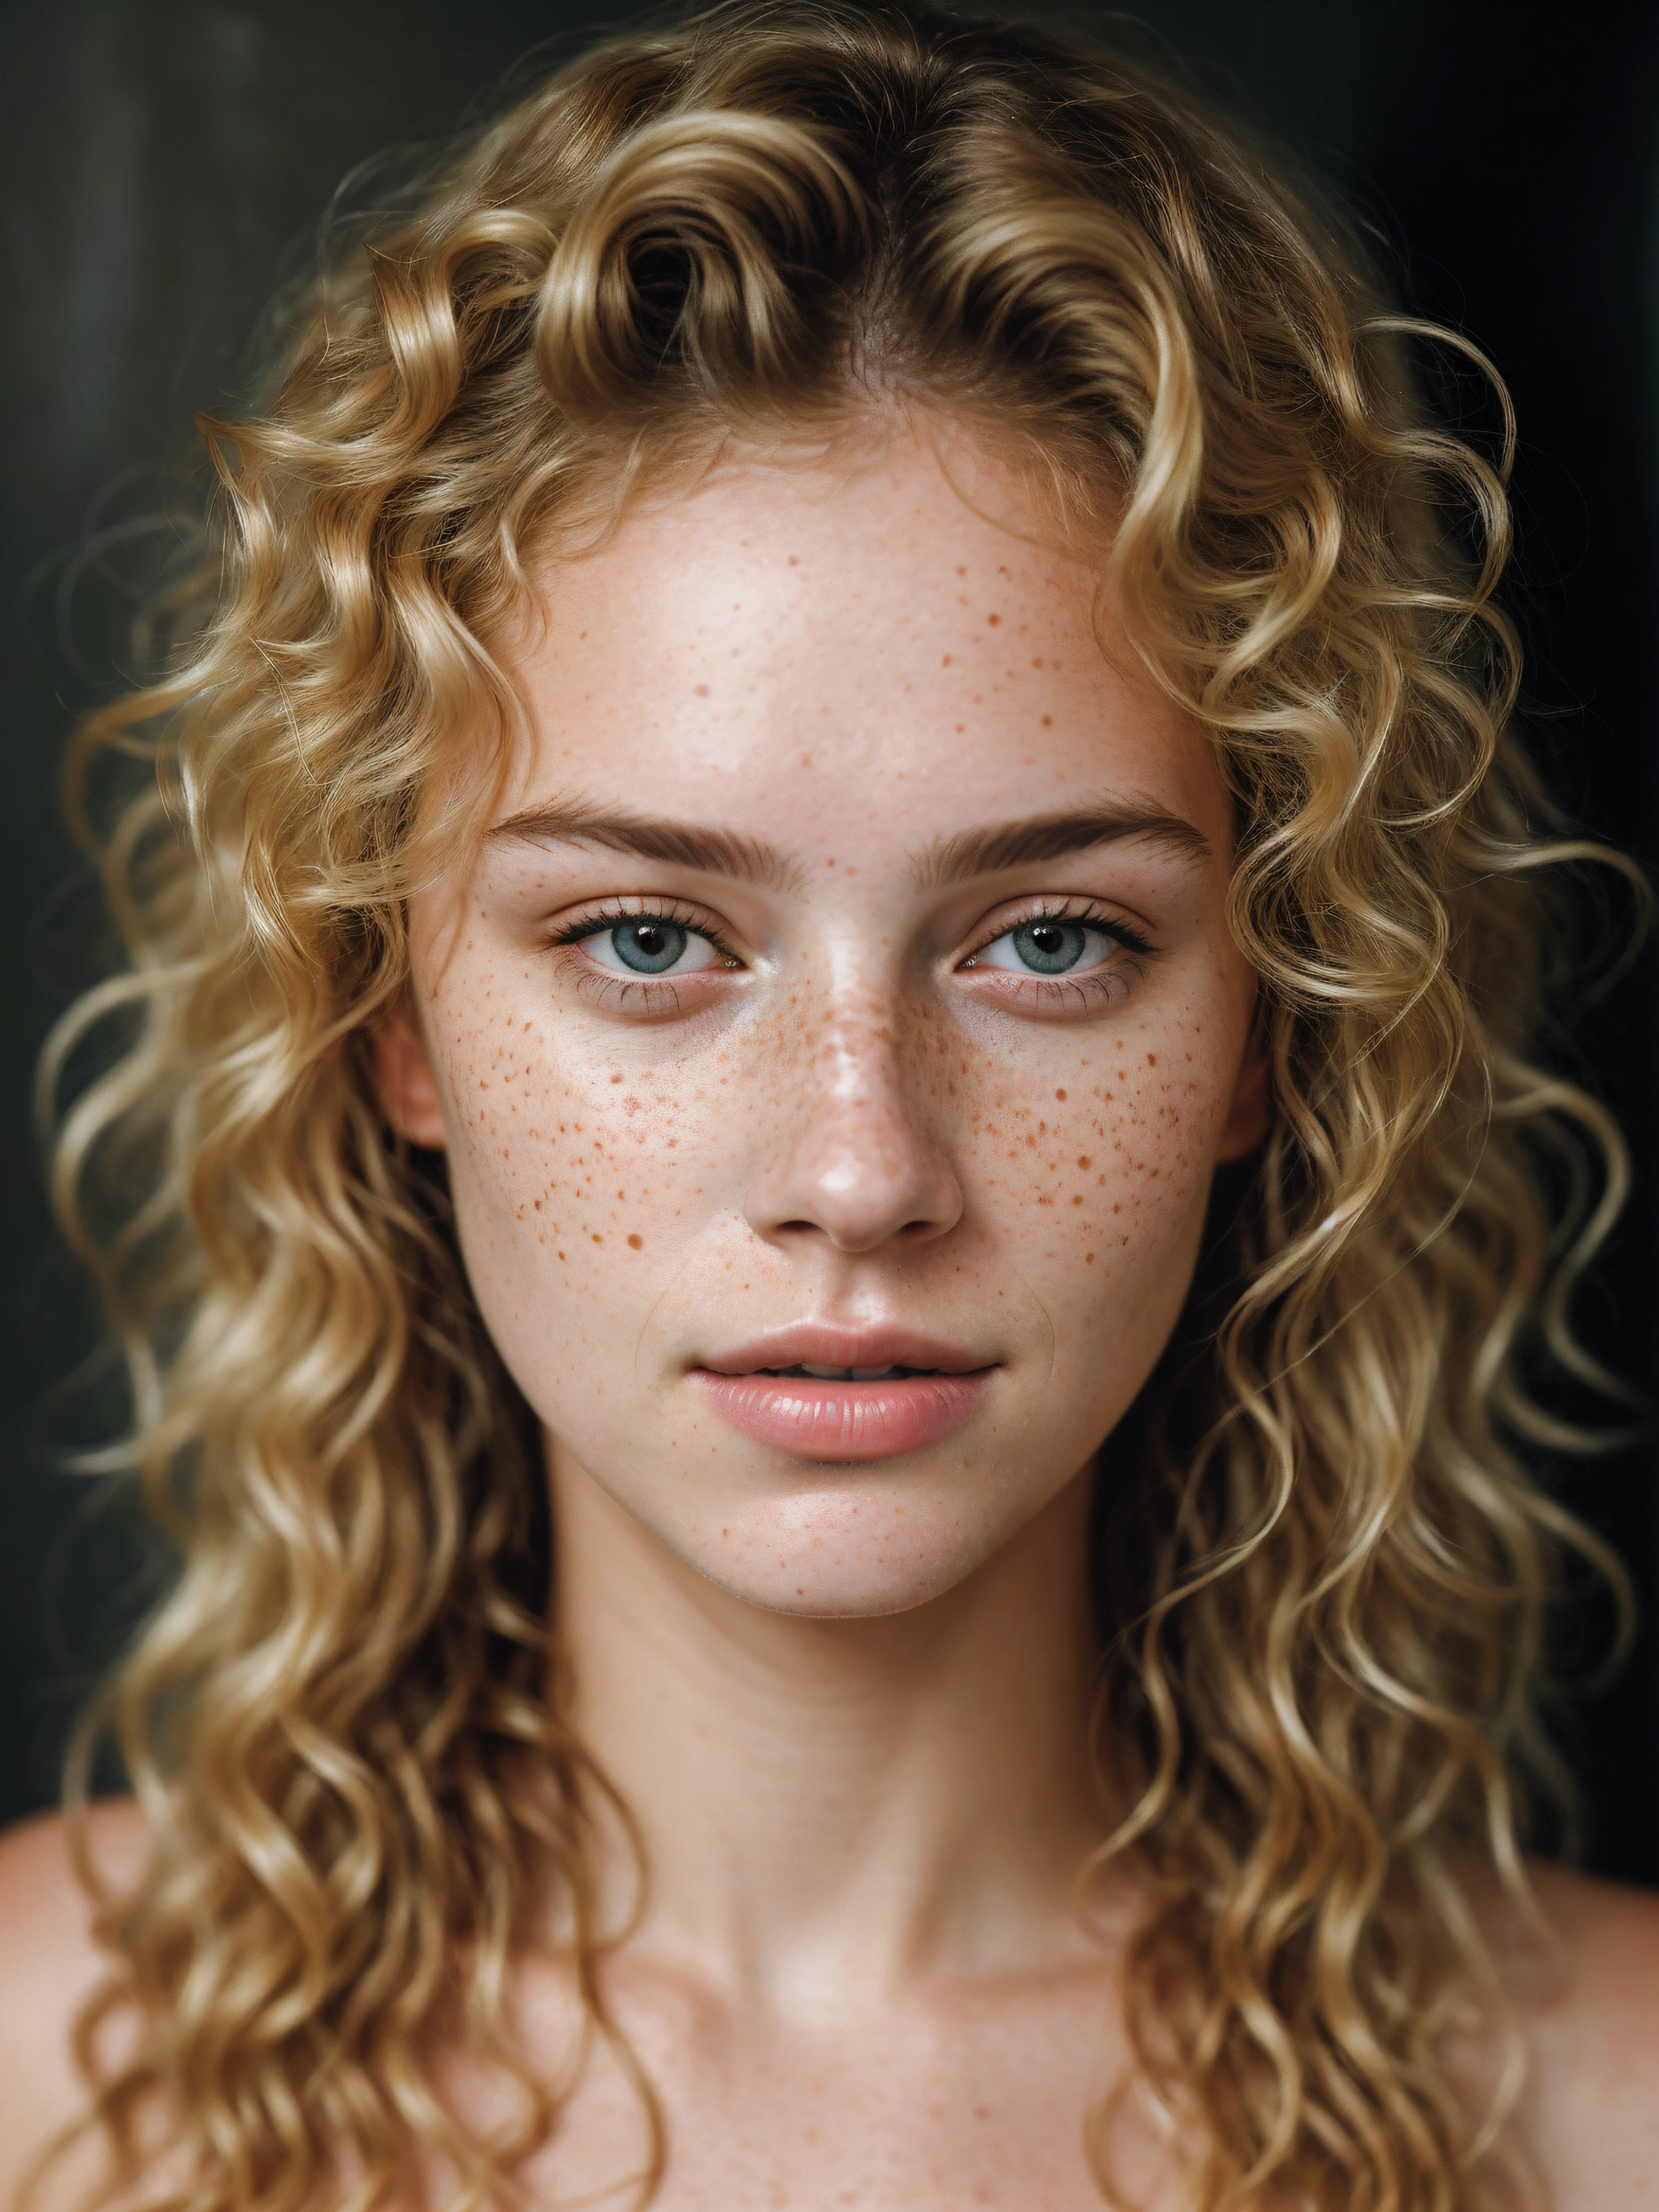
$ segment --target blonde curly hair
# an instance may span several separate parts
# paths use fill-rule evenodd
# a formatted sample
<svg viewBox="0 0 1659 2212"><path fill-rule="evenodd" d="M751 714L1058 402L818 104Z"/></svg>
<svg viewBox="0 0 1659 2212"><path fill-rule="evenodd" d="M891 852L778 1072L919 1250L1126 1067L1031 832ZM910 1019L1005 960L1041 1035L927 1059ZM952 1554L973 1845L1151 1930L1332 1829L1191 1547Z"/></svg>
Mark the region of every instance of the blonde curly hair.
<svg viewBox="0 0 1659 2212"><path fill-rule="evenodd" d="M101 1705L155 1840L136 1890L92 1883L118 1969L80 2025L80 2058L122 2183L179 2212L371 2203L398 2183L411 2135L453 2162L467 2205L509 2191L515 2160L556 2131L562 2100L507 2033L503 1990L526 1917L557 1905L591 2022L605 2033L592 1822L605 1784L567 1723L534 1441L471 1305L434 1165L388 1139L362 1043L406 987L405 900L454 861L500 782L513 706L490 650L526 599L527 557L617 513L633 488L721 450L830 439L896 398L959 422L1043 478L1109 570L1147 667L1211 735L1237 811L1231 924L1257 972L1276 1114L1266 1150L1229 1193L1185 1325L1133 1418L1116 1523L1099 1534L1104 1729L1133 1808L1109 1850L1137 1856L1154 1899L1128 1960L1127 2015L1146 2078L1182 2124L1200 2212L1257 2198L1354 2212L1459 2212L1479 2203L1506 2093L1472 2116L1443 2063L1470 2002L1501 2002L1474 1898L1492 1875L1519 1896L1524 1800L1560 1784L1535 1712L1548 1604L1564 1554L1599 1555L1525 1464L1571 1439L1529 1396L1524 1371L1540 1347L1594 1381L1566 1327L1567 1291L1621 1199L1624 1154L1602 1113L1534 1059L1547 993L1540 868L1571 857L1510 736L1517 651L1493 597L1508 544L1503 470L1433 423L1408 370L1416 328L1389 313L1347 234L1197 100L1123 57L994 23L829 0L742 0L598 46L472 135L424 176L411 205L352 232L295 310L270 403L237 423L203 421L222 489L201 605L162 679L94 719L78 762L140 761L100 847L131 964L76 1008L48 1054L47 1093L98 1024L125 1021L120 1053L60 1115L57 1200L123 1331L137 1406L125 1457L184 1564ZM429 2044L459 1976L459 2032L519 2084L520 2125L476 2140L434 2084ZM1112 2193L1110 2109L1087 2121L1102 2191ZM117 2061L100 2030L123 2007L141 2029ZM159 2110L173 2179L140 2148Z"/></svg>

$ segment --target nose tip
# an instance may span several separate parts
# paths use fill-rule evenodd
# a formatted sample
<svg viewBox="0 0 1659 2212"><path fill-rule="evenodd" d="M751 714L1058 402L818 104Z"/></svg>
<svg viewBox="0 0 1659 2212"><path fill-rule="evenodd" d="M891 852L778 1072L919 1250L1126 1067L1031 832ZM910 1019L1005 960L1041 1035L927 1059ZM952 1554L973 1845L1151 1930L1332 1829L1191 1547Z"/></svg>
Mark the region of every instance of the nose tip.
<svg viewBox="0 0 1659 2212"><path fill-rule="evenodd" d="M883 1024L853 1049L843 1035L820 1058L821 1076L803 1095L799 1116L768 1156L750 1189L748 1213L751 1226L769 1240L822 1238L839 1252L870 1253L893 1241L918 1245L946 1236L962 1217L962 1189L945 1152L908 1096L887 1024Z"/></svg>
<svg viewBox="0 0 1659 2212"><path fill-rule="evenodd" d="M838 1250L856 1254L873 1251L894 1238L917 1244L946 1235L960 1217L963 1200L954 1176L940 1163L933 1169L911 1147L898 1148L872 1129L862 1143L856 1137L801 1150L769 1193L763 1189L753 1224L763 1234L789 1237L823 1237Z"/></svg>

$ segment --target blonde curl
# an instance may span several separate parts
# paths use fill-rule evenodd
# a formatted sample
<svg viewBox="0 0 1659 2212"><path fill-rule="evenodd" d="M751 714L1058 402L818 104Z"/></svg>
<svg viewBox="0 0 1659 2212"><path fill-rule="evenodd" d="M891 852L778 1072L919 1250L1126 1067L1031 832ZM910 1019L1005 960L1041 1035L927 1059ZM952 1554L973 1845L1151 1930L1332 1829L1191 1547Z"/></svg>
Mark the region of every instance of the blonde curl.
<svg viewBox="0 0 1659 2212"><path fill-rule="evenodd" d="M1096 544L1146 667L1212 735L1237 810L1231 923L1257 973L1276 1115L1267 1151L1226 1202L1186 1324L1129 1425L1106 1444L1124 1501L1100 1551L1104 1733L1133 1808L1107 1856L1132 1852L1152 1885L1126 1999L1142 2069L1191 2145L1194 2212L1279 2197L1341 2212L1471 2212L1513 2078L1473 2118L1447 2076L1446 2037L1498 1987L1474 1899L1491 1876L1520 1896L1524 1802L1561 1782L1537 1714L1548 1602L1569 1553L1616 1571L1528 1468L1573 1437L1526 1386L1540 1351L1599 1381L1567 1328L1567 1297L1624 1194L1624 1151L1603 1113L1538 1061L1544 866L1571 859L1510 733L1518 654L1494 595L1508 548L1505 468L1434 424L1413 382L1413 349L1455 342L1389 313L1351 242L1198 102L1116 55L900 8L739 0L693 21L603 44L489 124L427 175L410 207L348 240L295 313L270 404L204 430L222 491L198 607L163 678L93 720L76 756L92 819L100 761L141 763L99 848L131 965L71 1013L46 1059L58 1207L120 1326L134 1382L133 1468L183 1566L101 1705L149 1823L155 1857L136 1889L94 1885L119 1970L81 2024L79 2049L117 2182L158 2212L371 2204L398 2185L411 2139L445 2154L471 2206L497 2199L562 2108L505 2025L512 1950L531 1918L562 1927L588 2021L605 2035L592 1829L606 1785L566 1721L532 1439L470 1302L435 1168L390 1142L368 1080L362 1040L405 987L404 901L453 861L502 775L514 708L493 648L525 605L532 554L601 527L634 487L731 449L828 440L898 404L961 421L1047 477L1066 526ZM441 2020L518 2086L517 2122L477 2138L434 2086L430 2044ZM113 1018L130 1030L112 1066L58 1113L76 1044ZM1110 2108L1090 2124L1102 2189L1112 2191ZM141 2029L118 2063L100 2034L125 2008ZM1594 1194L1567 1220L1548 1194L1574 1175Z"/></svg>

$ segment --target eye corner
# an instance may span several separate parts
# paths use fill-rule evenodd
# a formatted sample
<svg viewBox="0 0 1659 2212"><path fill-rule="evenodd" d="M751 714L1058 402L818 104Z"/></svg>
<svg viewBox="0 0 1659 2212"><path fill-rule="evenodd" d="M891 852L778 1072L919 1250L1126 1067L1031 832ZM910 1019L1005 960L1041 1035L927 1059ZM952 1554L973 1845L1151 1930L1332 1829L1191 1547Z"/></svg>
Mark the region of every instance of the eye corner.
<svg viewBox="0 0 1659 2212"><path fill-rule="evenodd" d="M1054 986L1092 994L1121 988L1137 976L1141 962L1153 954L1157 948L1133 926L1101 911L1092 902L1049 900L999 919L956 963L956 972L1000 976L1015 989ZM1091 938L1101 949L1088 960ZM1050 946L1038 941L1046 935L1058 940Z"/></svg>
<svg viewBox="0 0 1659 2212"><path fill-rule="evenodd" d="M681 993L744 974L748 964L727 943L718 921L676 897L642 893L603 897L570 911L549 927L545 946L580 995L613 1012L659 1017L690 1011L681 1006Z"/></svg>

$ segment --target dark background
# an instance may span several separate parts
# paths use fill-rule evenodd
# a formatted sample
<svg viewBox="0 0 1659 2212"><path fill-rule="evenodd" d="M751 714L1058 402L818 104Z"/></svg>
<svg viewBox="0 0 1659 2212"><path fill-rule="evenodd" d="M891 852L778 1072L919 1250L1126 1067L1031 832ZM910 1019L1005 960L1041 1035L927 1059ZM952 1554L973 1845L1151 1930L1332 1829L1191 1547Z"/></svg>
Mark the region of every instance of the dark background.
<svg viewBox="0 0 1659 2212"><path fill-rule="evenodd" d="M119 1413L84 1297L50 1233L29 1118L30 1070L45 1029L100 957L95 902L57 819L58 763L74 716L118 684L129 600L192 500L192 411L234 405L260 310L279 280L302 271L319 219L340 178L385 147L441 136L531 47L555 60L614 15L556 0L74 0L19 6L0 7L0 189L5 267L0 283L0 824L3 943L13 951L0 1015L4 1261L0 1306L0 1821L52 1799L68 1715L155 1583L155 1565L130 1525L54 1455ZM1659 538L1659 3L1530 6L1479 0L1144 0L1133 33L1274 132L1353 198L1384 239L1409 301L1487 348L1510 381L1521 419L1519 568L1509 595L1528 647L1528 706L1537 745L1577 817L1651 864L1659 848L1654 708ZM1635 1205L1584 1305L1589 1337L1644 1384L1655 1370L1659 974L1650 956L1577 1030L1579 1065L1632 1130L1638 1167ZM1659 1884L1659 1638L1648 1627L1625 1672L1562 1725L1590 1802L1589 1863ZM1616 1541L1659 1610L1659 1453L1650 1445L1561 1472L1561 1493ZM1568 1657L1582 1666L1607 1626L1589 1606L1572 1620Z"/></svg>

